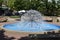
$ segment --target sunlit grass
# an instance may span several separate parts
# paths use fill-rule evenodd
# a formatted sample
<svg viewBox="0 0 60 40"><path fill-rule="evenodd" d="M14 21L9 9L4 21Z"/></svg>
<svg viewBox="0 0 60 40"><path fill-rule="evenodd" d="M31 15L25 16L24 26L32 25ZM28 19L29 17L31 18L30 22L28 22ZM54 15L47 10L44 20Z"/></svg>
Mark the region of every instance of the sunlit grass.
<svg viewBox="0 0 60 40"><path fill-rule="evenodd" d="M9 16L12 18L20 18L20 16Z"/></svg>

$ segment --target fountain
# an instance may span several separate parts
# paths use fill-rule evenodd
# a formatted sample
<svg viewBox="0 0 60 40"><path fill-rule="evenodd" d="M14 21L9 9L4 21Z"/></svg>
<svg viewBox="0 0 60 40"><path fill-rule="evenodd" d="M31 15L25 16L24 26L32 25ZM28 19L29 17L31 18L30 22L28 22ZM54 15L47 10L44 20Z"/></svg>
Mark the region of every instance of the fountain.
<svg viewBox="0 0 60 40"><path fill-rule="evenodd" d="M44 21L43 20L40 12L34 10L30 10L28 11L24 14L21 16L21 21L11 24L6 24L2 27L6 30L9 30L19 32L31 32L35 33L39 32L43 32L47 31L48 33L48 31L59 30L60 28L60 26L52 24L50 24Z"/></svg>

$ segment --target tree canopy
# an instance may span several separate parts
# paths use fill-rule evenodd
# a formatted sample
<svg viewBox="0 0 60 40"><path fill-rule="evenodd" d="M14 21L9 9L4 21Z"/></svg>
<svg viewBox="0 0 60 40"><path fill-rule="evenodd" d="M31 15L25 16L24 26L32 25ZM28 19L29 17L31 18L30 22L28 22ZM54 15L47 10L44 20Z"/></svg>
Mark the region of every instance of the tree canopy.
<svg viewBox="0 0 60 40"><path fill-rule="evenodd" d="M29 9L37 10L41 12L45 15L51 16L55 16L60 15L60 0L57 1L53 0L50 1L46 0L8 0L7 5L9 8L19 11L17 10L31 10Z"/></svg>
<svg viewBox="0 0 60 40"><path fill-rule="evenodd" d="M8 0L7 5L9 8L13 9L14 7L14 1L16 0Z"/></svg>
<svg viewBox="0 0 60 40"><path fill-rule="evenodd" d="M14 6L16 9L17 10L24 10L22 9L27 10L32 9L37 10L41 12L46 15L51 16L58 16L56 15L60 14L59 9L60 11L60 0L57 1L57 2L54 0L49 1L47 0L15 0L14 5Z"/></svg>
<svg viewBox="0 0 60 40"><path fill-rule="evenodd" d="M0 9L2 6L3 0L0 0Z"/></svg>

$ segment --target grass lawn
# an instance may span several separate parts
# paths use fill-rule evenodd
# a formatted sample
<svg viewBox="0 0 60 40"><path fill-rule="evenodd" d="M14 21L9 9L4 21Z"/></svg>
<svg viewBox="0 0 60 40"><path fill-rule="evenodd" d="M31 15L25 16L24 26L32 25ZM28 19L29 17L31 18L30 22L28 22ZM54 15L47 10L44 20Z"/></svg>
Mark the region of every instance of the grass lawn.
<svg viewBox="0 0 60 40"><path fill-rule="evenodd" d="M9 16L12 18L20 18L20 16Z"/></svg>

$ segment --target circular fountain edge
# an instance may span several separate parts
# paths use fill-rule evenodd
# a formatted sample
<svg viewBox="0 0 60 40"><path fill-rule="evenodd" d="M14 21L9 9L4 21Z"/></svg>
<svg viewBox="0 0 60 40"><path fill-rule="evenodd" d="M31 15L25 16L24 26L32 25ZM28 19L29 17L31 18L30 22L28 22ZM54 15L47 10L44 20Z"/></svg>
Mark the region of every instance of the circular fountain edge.
<svg viewBox="0 0 60 40"><path fill-rule="evenodd" d="M1 26L0 27L0 28L6 31L7 32L12 32L19 33L30 34L42 34L46 33L46 35L48 31L39 32L30 32L18 31L10 30L6 29L2 26L5 26L3 25ZM53 31L49 31L50 32L54 31L56 33L60 30L51 30Z"/></svg>

